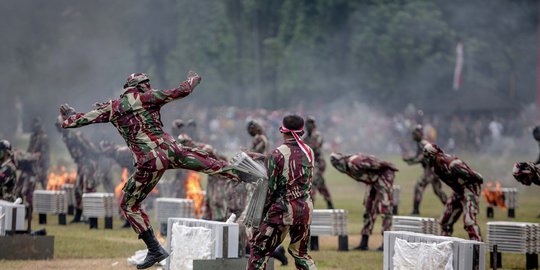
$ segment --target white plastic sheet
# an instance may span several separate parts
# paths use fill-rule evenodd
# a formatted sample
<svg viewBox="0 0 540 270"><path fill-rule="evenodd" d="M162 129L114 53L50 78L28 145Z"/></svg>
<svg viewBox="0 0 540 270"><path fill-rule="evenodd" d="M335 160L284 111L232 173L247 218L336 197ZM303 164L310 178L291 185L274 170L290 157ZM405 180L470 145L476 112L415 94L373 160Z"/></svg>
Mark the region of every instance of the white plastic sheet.
<svg viewBox="0 0 540 270"><path fill-rule="evenodd" d="M212 230L204 227L189 227L179 224L174 224L172 228L171 243L170 265L170 269L187 270L193 270L193 260L198 259L211 259L214 242L212 238Z"/></svg>
<svg viewBox="0 0 540 270"><path fill-rule="evenodd" d="M452 262L453 258L452 243L449 241L438 243L410 243L402 239L396 239L394 247L394 252L393 260L394 270L453 270Z"/></svg>

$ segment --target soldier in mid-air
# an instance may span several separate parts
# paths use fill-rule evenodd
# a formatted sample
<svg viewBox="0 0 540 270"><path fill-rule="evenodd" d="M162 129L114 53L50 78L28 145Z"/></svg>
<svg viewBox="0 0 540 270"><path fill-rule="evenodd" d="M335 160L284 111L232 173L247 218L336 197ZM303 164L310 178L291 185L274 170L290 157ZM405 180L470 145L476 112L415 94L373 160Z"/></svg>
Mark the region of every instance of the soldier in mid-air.
<svg viewBox="0 0 540 270"><path fill-rule="evenodd" d="M134 73L129 76L124 85L124 91L118 99L96 104L96 108L88 113L78 113L66 104L59 107L64 121L61 127L68 128L74 128L96 123L102 123L109 122L115 126L133 153L136 170L130 177L124 188L124 194L121 205L124 216L128 219L134 230L145 243L148 249L148 253L143 263L136 265L138 269L148 268L169 256L156 239L146 212L141 207L142 202L157 184L166 170L181 168L204 172L210 174L220 173L232 178L237 179L235 175L230 172L227 162L211 159L207 153L178 145L172 136L163 131L160 111L161 107L170 102L188 96L201 81L201 76L191 71L186 80L176 88L169 90L155 90L151 89L149 76L143 73Z"/></svg>

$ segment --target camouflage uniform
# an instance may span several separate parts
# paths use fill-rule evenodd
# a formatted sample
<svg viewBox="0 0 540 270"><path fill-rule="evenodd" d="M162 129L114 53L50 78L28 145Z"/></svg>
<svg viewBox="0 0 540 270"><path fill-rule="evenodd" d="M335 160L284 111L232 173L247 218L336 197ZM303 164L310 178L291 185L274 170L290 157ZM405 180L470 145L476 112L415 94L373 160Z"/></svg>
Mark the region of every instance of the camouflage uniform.
<svg viewBox="0 0 540 270"><path fill-rule="evenodd" d="M479 197L483 180L482 176L478 173L474 171L464 162L456 157L445 154L443 151L433 144L427 144L424 148L424 153L433 165L433 170L440 178L447 185L454 191L452 195L446 203L445 208L440 221L442 231L442 235L447 236L452 235L453 231L453 225L463 212L464 224L464 228L467 232L471 240L482 241L480 229L477 223L477 215L479 211Z"/></svg>
<svg viewBox="0 0 540 270"><path fill-rule="evenodd" d="M58 130L62 133L62 138L70 154L77 166L77 176L74 187L75 203L75 208L82 211L82 195L85 193L91 193L96 192L99 181L100 172L99 171L96 157L98 150L98 148L86 138L83 135L80 131L73 131L61 128L57 126Z"/></svg>
<svg viewBox="0 0 540 270"><path fill-rule="evenodd" d="M415 156L410 157L402 159L408 164L411 165L420 163L423 168L423 174L417 182L414 189L413 206L413 214L419 214L419 206L422 199L423 193L428 184L432 184L433 191L443 204L445 204L447 200L447 196L442 189L442 184L438 176L434 174L428 162L424 159L423 154L423 149L426 144L430 142L422 138L420 141L417 141L417 152Z"/></svg>
<svg viewBox="0 0 540 270"><path fill-rule="evenodd" d="M227 209L226 204L226 186L227 182L224 178L217 175L209 175L207 179L207 183L205 201L205 211L203 219L219 221L225 221L227 217L226 214ZM217 152L211 145L194 141L186 134L182 134L178 136L178 142L184 146L198 149L204 151L209 154L210 157L217 160L227 161L227 158L217 153ZM184 187L186 183L182 183L182 187ZM185 181L186 177L181 180Z"/></svg>
<svg viewBox="0 0 540 270"><path fill-rule="evenodd" d="M29 211L32 210L33 197L33 193L35 189L36 183L36 176L38 167L39 157L40 153L33 153L16 150L13 153L13 158L15 166L20 171L20 175L16 181L16 185L15 190L16 197L20 197L24 199L26 206L29 207Z"/></svg>
<svg viewBox="0 0 540 270"><path fill-rule="evenodd" d="M311 197L313 166L294 139L290 139L273 151L267 162L269 188L264 209L264 219L260 226L254 232L253 237L250 241L250 256L247 269L265 269L267 261L270 255L282 242L289 233L291 241L288 248L289 254L294 258L297 269L316 269L315 264L308 252L308 243L310 235L310 226L313 209L313 203ZM312 157L314 152L308 148Z"/></svg>
<svg viewBox="0 0 540 270"><path fill-rule="evenodd" d="M531 184L540 185L540 165L535 163L529 162L519 162L514 165L512 174L515 179L519 182L524 185L530 186Z"/></svg>
<svg viewBox="0 0 540 270"><path fill-rule="evenodd" d="M247 208L255 190L255 185L246 181L246 178L251 178L251 176L241 172L238 174L243 181L237 183L229 182L227 187L228 199L227 203L229 210L229 216L232 212L238 217L236 221L240 227L240 244L239 246L242 254L246 253L246 247L248 243L248 236L247 229L244 224L245 218L247 214ZM253 137L248 149L248 152L260 154L262 157L267 154L269 147L269 141L263 130L262 126L257 121L250 121L248 124L248 133Z"/></svg>
<svg viewBox="0 0 540 270"><path fill-rule="evenodd" d="M117 99L98 104L96 109L85 114L77 113L70 107L64 105L60 108L67 117L61 126L65 128L75 128L90 124L110 122L115 126L126 142L133 154L136 171L130 177L124 188L124 195L122 200L121 209L130 222L134 230L139 234L150 231L150 222L146 213L140 206L142 202L157 184L164 172L168 169L185 168L210 174L219 173L228 174L222 170L228 163L210 158L206 152L178 145L172 136L163 131L160 112L161 107L171 101L182 98L190 94L196 85L192 78L182 83L179 87L169 90L158 90L140 91L137 85L130 85L126 83L124 93Z"/></svg>
<svg viewBox="0 0 540 270"><path fill-rule="evenodd" d="M40 153L38 161L36 165L35 171L37 180L41 183L42 188L46 189L48 173L50 162L50 145L48 137L43 128L41 123L39 119L34 119L32 134L30 138L30 143L28 147L27 152L32 153ZM33 189L29 190L33 194Z"/></svg>
<svg viewBox="0 0 540 270"><path fill-rule="evenodd" d="M312 195L313 200L315 200L315 192L318 191L323 197L327 204L329 209L333 209L333 205L330 193L325 183L324 175L326 164L322 151L323 141L322 135L316 130L311 133L308 132L303 140L303 141L313 149L315 156L315 164L313 184Z"/></svg>
<svg viewBox="0 0 540 270"><path fill-rule="evenodd" d="M33 194L37 181L39 181L44 189L46 188L47 182L49 163L50 163L49 142L48 137L45 133L41 124L40 120L36 118L33 121L32 132L26 154L20 151L16 151L15 160L17 166L21 173L16 185L17 195L23 198L25 202L31 209L33 200ZM36 156L31 155L36 153Z"/></svg>
<svg viewBox="0 0 540 270"><path fill-rule="evenodd" d="M392 222L392 216L393 202L392 193L395 174L397 170L395 166L389 162L380 160L373 156L359 153L354 155L344 155L334 152L331 156L331 164L339 171L346 174L355 180L366 184L367 186L364 202L365 209L364 214L364 224L361 233L364 236L369 236L372 232L375 221L378 213L382 215L382 232L391 230Z"/></svg>
<svg viewBox="0 0 540 270"><path fill-rule="evenodd" d="M17 198L15 189L17 176L16 171L16 167L11 157L7 157L0 165L0 199L3 200L13 202Z"/></svg>
<svg viewBox="0 0 540 270"><path fill-rule="evenodd" d="M120 167L128 169L129 173L131 174L135 172L135 168L133 165L133 160L132 153L128 146L113 145L109 142L105 141L101 141L100 144L101 151L107 156L113 159Z"/></svg>

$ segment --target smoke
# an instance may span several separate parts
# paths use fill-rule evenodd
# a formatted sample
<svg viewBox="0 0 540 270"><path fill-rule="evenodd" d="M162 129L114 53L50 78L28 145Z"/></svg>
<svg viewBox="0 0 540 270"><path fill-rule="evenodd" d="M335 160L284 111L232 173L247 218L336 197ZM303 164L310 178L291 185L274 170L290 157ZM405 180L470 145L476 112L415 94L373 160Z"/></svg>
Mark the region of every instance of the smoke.
<svg viewBox="0 0 540 270"><path fill-rule="evenodd" d="M196 119L202 139L225 151L246 146L249 139L245 131L246 118L261 119L274 146L281 139L277 129L284 113L291 112L315 116L325 140L327 151L365 152L375 154L400 154L405 149L414 151L409 132L415 123L431 124L437 131L437 143L456 155L472 148L476 156L501 159L508 163L522 157L533 159L537 154L528 129L535 124L529 110L518 107L529 103L534 92L536 47L537 1L468 1L448 2L402 1L398 3L325 3L321 6L298 2L277 5L274 11L257 0L245 6L232 6L233 2L184 0L180 2L163 0L149 2L133 1L81 1L55 0L44 2L23 0L0 2L0 14L8 26L1 29L4 41L0 45L0 80L0 113L4 120L0 128L0 137L17 141L17 118L22 117L24 131L28 132L30 119L40 116L51 138L59 140L53 125L60 104L68 103L81 112L91 111L93 103L117 97L127 76L134 72L148 72L156 89L172 88L182 81L190 68L203 74L203 82L191 96L164 107L162 114L166 131L175 118ZM457 92L451 91L455 46L458 40L465 44L464 87ZM94 141L104 138L121 143L121 138L110 124L84 127L84 133ZM489 125L496 114L504 127L501 141L490 141ZM507 173L506 164L494 162L484 173L493 178ZM15 106L17 97L22 103L22 115L18 116ZM414 116L405 111L407 104L415 105ZM415 113L423 110L423 118Z"/></svg>

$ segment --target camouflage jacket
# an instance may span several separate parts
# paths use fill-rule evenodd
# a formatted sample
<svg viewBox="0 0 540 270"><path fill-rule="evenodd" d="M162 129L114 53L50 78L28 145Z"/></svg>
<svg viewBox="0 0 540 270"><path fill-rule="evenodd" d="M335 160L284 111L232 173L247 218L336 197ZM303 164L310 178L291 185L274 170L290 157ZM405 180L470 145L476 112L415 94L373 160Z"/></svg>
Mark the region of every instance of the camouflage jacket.
<svg viewBox="0 0 540 270"><path fill-rule="evenodd" d="M357 181L362 182L366 184L373 184L379 181L387 175L388 171L398 171L394 164L377 158L371 155L361 154L356 154L354 155L346 155L342 157L346 160L346 174Z"/></svg>
<svg viewBox="0 0 540 270"><path fill-rule="evenodd" d="M323 142L323 138L321 134L317 131L316 130L309 135L306 132L306 136L303 139L304 143L308 145L312 149L314 153L314 157L316 161L323 159L322 150Z"/></svg>
<svg viewBox="0 0 540 270"><path fill-rule="evenodd" d="M10 158L0 164L0 199L13 202L16 198L16 193L15 189L17 180L16 167L12 159Z"/></svg>
<svg viewBox="0 0 540 270"><path fill-rule="evenodd" d="M14 153L13 154L12 159L17 169L23 173L27 173L30 175L34 175L38 172L36 172L37 164L39 160L39 154L35 153L31 153L23 151L17 149L12 152Z"/></svg>
<svg viewBox="0 0 540 270"><path fill-rule="evenodd" d="M294 139L286 142L274 150L267 160L268 178L269 187L264 210L265 216L265 222L273 224L293 225L300 224L310 224L313 210L313 203L311 195L313 168L314 164L309 162L306 156ZM310 153L313 150L309 149Z"/></svg>
<svg viewBox="0 0 540 270"><path fill-rule="evenodd" d="M540 164L538 164L530 162L525 162L528 164L528 169L531 171L532 175L531 180L532 184L539 185L540 185Z"/></svg>
<svg viewBox="0 0 540 270"><path fill-rule="evenodd" d="M49 167L50 161L50 147L49 140L47 135L42 129L33 133L30 138L30 143L28 147L27 152L34 153L39 152L40 154L38 164L41 168L45 169Z"/></svg>
<svg viewBox="0 0 540 270"><path fill-rule="evenodd" d="M417 151L415 155L415 156L410 157L402 159L409 165L421 163L424 168L427 167L427 166L429 162L424 158L423 151L424 147L429 141L422 139L421 141L417 142Z"/></svg>
<svg viewBox="0 0 540 270"><path fill-rule="evenodd" d="M61 131L63 140L69 152L75 163L79 164L83 164L87 159L91 159L97 155L99 151L97 147L85 137L83 135L80 131L74 131L62 129Z"/></svg>
<svg viewBox="0 0 540 270"><path fill-rule="evenodd" d="M269 142L267 137L263 134L258 134L253 137L253 138L252 142L248 151L262 154L266 154L268 150L269 146Z"/></svg>
<svg viewBox="0 0 540 270"><path fill-rule="evenodd" d="M163 144L170 145L175 144L175 140L170 134L163 132L160 110L162 106L174 100L182 98L190 94L193 89L186 80L176 88L169 90L153 90L142 93L135 87L130 87L117 99L100 104L96 109L86 113L78 113L69 117L62 123L62 127L67 128L75 128L90 124L110 122L115 126L133 153L136 166L140 167L148 161L152 160L158 157L158 153L167 151L168 147L159 147Z"/></svg>
<svg viewBox="0 0 540 270"><path fill-rule="evenodd" d="M132 153L128 147L127 146L113 145L107 149L103 150L103 153L113 159L120 166L124 168L126 168L131 172L135 171L134 170L133 163L133 158Z"/></svg>
<svg viewBox="0 0 540 270"><path fill-rule="evenodd" d="M434 173L444 182L452 189L457 192L461 192L465 187L469 185L482 184L483 180L482 176L478 173L474 171L464 162L458 158L450 155L444 154L437 154L432 162L433 168Z"/></svg>
<svg viewBox="0 0 540 270"><path fill-rule="evenodd" d="M192 141L194 140L188 140L190 141L186 141L182 144L180 145L196 149L201 150L205 152L211 157L217 160L223 160L227 161L227 157L224 156L217 152L213 146L209 144L198 142Z"/></svg>

